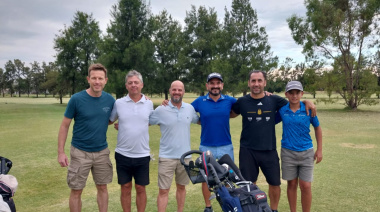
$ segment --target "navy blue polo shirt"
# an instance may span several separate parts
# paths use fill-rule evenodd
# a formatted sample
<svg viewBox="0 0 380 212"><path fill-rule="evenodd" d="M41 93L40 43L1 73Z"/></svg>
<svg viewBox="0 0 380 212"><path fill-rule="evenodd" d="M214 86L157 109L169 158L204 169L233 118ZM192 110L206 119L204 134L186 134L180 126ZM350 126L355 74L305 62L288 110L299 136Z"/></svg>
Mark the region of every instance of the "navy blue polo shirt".
<svg viewBox="0 0 380 212"><path fill-rule="evenodd" d="M226 95L222 95L216 102L208 96L210 95L209 94L199 97L191 103L197 113L198 111L200 115L201 127L201 145L206 146L221 146L228 145L232 144L230 132L230 124L229 126L230 113L232 106L237 100L230 96Z"/></svg>

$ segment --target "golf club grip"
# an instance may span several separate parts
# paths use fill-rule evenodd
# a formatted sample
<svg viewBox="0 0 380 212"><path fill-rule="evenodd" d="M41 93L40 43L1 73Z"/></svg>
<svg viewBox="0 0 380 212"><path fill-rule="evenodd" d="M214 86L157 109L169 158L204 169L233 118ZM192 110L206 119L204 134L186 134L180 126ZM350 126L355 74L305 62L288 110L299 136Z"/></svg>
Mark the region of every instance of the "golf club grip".
<svg viewBox="0 0 380 212"><path fill-rule="evenodd" d="M209 171L211 174L216 184L219 185L221 184L221 182L218 177L217 173L213 165L209 163L208 162L207 166L209 170Z"/></svg>
<svg viewBox="0 0 380 212"><path fill-rule="evenodd" d="M239 168L236 165L232 160L230 156L227 154L223 155L218 161L219 164L227 164L236 174L241 180L241 181L245 181L245 180L242 175Z"/></svg>

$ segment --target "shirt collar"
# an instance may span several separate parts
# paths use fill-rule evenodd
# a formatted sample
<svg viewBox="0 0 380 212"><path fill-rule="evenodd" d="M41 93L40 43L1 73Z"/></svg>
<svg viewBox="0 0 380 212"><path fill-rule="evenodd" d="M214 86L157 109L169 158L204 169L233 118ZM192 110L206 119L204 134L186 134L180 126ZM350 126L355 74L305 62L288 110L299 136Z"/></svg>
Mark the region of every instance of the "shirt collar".
<svg viewBox="0 0 380 212"><path fill-rule="evenodd" d="M144 94L143 93L141 99L137 102L135 103L142 102L140 103L145 103L147 101ZM127 103L129 101L134 101L130 98L129 94L127 94L126 99Z"/></svg>
<svg viewBox="0 0 380 212"><path fill-rule="evenodd" d="M216 101L219 101L225 99L225 95L221 94L220 98ZM212 97L209 97L209 93L206 94L206 98L207 100L211 100L214 101L210 98Z"/></svg>

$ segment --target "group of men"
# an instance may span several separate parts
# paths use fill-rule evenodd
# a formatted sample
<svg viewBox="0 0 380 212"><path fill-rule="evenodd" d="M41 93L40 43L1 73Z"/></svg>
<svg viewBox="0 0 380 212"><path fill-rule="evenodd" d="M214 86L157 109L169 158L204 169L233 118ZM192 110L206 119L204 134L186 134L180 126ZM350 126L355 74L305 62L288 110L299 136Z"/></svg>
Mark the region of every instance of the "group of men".
<svg viewBox="0 0 380 212"><path fill-rule="evenodd" d="M243 125L240 142L239 159L240 167L243 177L256 183L260 167L269 185L270 206L273 211L277 211L280 195L280 170L279 159L276 148L275 126L276 122L276 112L289 103L285 99L275 95L265 95L264 88L266 84L266 73L261 71L250 71L248 83L251 93L238 99L222 94L223 86L223 77L218 73L208 74L206 86L209 94L199 97L190 104L182 101L185 91L185 85L179 80L172 82L169 92L171 100L153 110L153 103L141 93L143 86L143 80L141 74L136 71L130 71L126 77L126 87L129 95L115 101L111 95L102 90L107 82L107 69L100 64L92 64L89 69L87 78L90 88L73 95L68 104L60 129L58 139L58 161L62 167L69 166L68 170L67 181L71 190L69 202L71 211L81 211L81 195L91 169L97 189L97 199L99 211L107 211L108 205L107 184L112 181L112 165L110 161L106 138L107 126L118 120L118 127L117 146L115 152L115 157L118 182L121 186L121 204L124 211L131 211L132 178L135 178L136 201L137 211L145 211L147 199L145 186L149 184L149 163L150 159L149 138L149 125L159 125L161 132L159 155L158 178L159 193L157 199L157 205L158 211L166 211L169 191L175 173L176 189L177 211L183 211L185 202L186 191L185 186L189 183L189 179L179 159L183 153L190 150L190 123L201 123L201 140L199 150L204 151L209 150L217 160L225 154L229 154L233 160L234 154L230 131L229 119L241 114ZM64 148L71 119L75 120L70 152L71 159L70 164L64 152ZM205 212L212 211L208 186L204 183L201 187L205 202ZM308 114L310 106L315 109L313 104L306 100L304 109ZM318 156L320 162L322 154L320 149ZM282 116L278 116L277 120L285 120Z"/></svg>

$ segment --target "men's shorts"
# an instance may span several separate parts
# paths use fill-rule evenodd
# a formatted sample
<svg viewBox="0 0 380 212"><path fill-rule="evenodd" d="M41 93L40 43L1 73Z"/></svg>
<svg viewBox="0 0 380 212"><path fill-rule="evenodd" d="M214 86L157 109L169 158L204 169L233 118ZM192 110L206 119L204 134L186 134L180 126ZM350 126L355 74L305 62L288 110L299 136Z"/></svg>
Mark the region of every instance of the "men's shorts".
<svg viewBox="0 0 380 212"><path fill-rule="evenodd" d="M223 155L228 154L234 162L234 155L233 146L231 143L230 145L218 146L206 146L200 145L199 150L203 152L207 151L208 149L212 153L215 159L220 159Z"/></svg>
<svg viewBox="0 0 380 212"><path fill-rule="evenodd" d="M239 164L242 175L245 179L249 181L256 182L259 174L259 167L266 178L268 184L273 186L277 186L281 185L279 159L278 154L276 150L253 150L248 148L240 147L239 160Z"/></svg>
<svg viewBox="0 0 380 212"><path fill-rule="evenodd" d="M71 145L70 154L70 163L68 168L67 181L69 188L76 190L80 190L84 188L90 171L91 170L95 184L100 185L108 184L112 182L113 175L113 171L112 164L109 157L110 152L108 148L98 152L87 152L76 148Z"/></svg>
<svg viewBox="0 0 380 212"><path fill-rule="evenodd" d="M299 177L302 180L306 182L312 182L313 180L314 157L314 151L312 148L305 151L298 152L283 148L281 150L281 163L282 175L282 179L287 180L291 180L295 179Z"/></svg>
<svg viewBox="0 0 380 212"><path fill-rule="evenodd" d="M181 163L179 159L175 159L159 158L158 171L158 187L161 189L169 189L171 186L173 178L174 173L175 175L175 180L177 184L184 185L188 185L189 183L189 178L186 172L184 167ZM188 164L191 159L189 158L185 158L186 165L187 164Z"/></svg>
<svg viewBox="0 0 380 212"><path fill-rule="evenodd" d="M149 184L149 168L150 156L143 157L139 158L132 158L124 156L116 152L115 153L116 167L118 178L118 184L123 185L132 181L132 177L135 179L135 183L139 185L145 186Z"/></svg>

